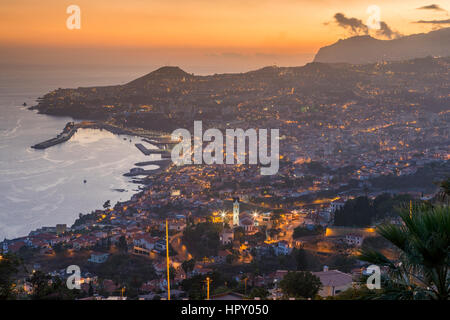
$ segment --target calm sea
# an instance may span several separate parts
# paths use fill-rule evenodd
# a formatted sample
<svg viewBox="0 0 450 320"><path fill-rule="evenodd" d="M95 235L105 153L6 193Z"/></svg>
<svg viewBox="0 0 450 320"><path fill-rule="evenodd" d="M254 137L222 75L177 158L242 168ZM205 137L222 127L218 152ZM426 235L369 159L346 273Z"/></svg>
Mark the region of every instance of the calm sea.
<svg viewBox="0 0 450 320"><path fill-rule="evenodd" d="M133 145L142 140L136 137L114 135L105 131L87 129L79 130L70 141L44 150L34 150L29 146L53 137L72 119L40 115L22 106L25 101L29 106L35 104L36 98L56 88L118 84L125 83L150 71L123 67L104 67L80 66L69 68L42 66L1 66L0 79L0 240L27 235L30 231L43 226L53 226L58 223L72 224L80 213L85 213L101 208L106 199L113 203L127 200L137 191L138 185L132 183L130 178L122 177L137 162L152 159L145 156ZM123 189L127 191L121 192L114 189Z"/></svg>

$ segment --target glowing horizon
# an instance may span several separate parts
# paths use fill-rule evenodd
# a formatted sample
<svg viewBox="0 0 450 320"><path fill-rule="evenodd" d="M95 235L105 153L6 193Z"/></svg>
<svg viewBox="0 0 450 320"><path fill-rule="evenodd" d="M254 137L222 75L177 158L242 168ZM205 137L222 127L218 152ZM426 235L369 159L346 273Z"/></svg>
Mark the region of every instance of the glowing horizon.
<svg viewBox="0 0 450 320"><path fill-rule="evenodd" d="M352 35L349 28L340 27L334 17L335 13L342 13L345 17L358 19L365 23L368 17L367 8L374 3L381 8L381 21L385 21L392 30L404 35L429 31L449 24L415 23L420 20L427 21L448 19L449 4L444 1L432 2L444 10L425 10L417 9L432 4L427 1L366 1L344 0L338 4L330 0L307 1L303 0L236 0L220 1L192 0L153 1L133 0L126 1L104 0L91 1L85 0L66 1L56 0L45 0L38 2L27 0L3 0L0 6L0 46L4 52L0 57L5 61L16 61L18 56L23 56L22 61L26 60L24 51L28 51L29 61L68 61L62 53L73 48L91 50L83 59L87 60L92 56L106 55L106 60L118 61L134 59L136 50L143 56L148 53L160 65L164 57L180 65L189 58L190 65L209 60L225 64L229 61L240 59L259 64L301 64L310 60L320 47L325 46ZM73 3L81 8L81 30L70 30L66 28L67 13L66 8ZM120 56L113 59L108 58L113 55ZM372 31L371 35L378 36Z"/></svg>

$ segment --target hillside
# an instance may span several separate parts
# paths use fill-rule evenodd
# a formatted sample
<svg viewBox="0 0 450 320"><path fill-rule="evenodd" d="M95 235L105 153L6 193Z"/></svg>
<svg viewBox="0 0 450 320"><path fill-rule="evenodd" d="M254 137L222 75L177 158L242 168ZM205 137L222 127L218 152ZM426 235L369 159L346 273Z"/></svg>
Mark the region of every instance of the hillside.
<svg viewBox="0 0 450 320"><path fill-rule="evenodd" d="M426 57L429 56L441 57L450 55L450 27L423 34L417 34L406 36L391 40L379 40L367 35L363 36L356 36L344 40L340 40L332 45L321 48L315 56L314 61L319 62L331 63L342 62L354 64L363 64L384 61L395 61Z"/></svg>

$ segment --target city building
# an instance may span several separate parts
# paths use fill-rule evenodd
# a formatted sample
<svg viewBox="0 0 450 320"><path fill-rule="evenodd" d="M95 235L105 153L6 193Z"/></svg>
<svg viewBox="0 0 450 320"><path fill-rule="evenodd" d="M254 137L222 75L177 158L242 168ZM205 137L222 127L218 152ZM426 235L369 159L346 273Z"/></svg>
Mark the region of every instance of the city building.
<svg viewBox="0 0 450 320"><path fill-rule="evenodd" d="M341 292L346 290L352 287L352 275L344 273L338 270L329 270L327 266L324 266L323 271L319 272L312 272L315 276L319 277L322 284L322 287L318 294L323 297L334 296Z"/></svg>

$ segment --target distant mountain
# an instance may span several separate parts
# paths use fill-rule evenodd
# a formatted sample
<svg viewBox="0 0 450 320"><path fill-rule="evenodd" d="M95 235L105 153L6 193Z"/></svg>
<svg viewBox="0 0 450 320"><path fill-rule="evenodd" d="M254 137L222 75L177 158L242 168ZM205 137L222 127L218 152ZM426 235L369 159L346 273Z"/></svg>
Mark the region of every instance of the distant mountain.
<svg viewBox="0 0 450 320"><path fill-rule="evenodd" d="M164 66L144 76L130 82L125 86L131 86L131 87L135 86L139 87L142 86L146 86L154 83L155 82L159 82L162 80L176 80L187 79L193 76L184 71L180 68L175 66Z"/></svg>
<svg viewBox="0 0 450 320"><path fill-rule="evenodd" d="M391 40L379 40L367 35L363 36L357 36L339 41L329 46L323 47L319 50L314 59L314 62L334 63L341 62L355 64L360 64L373 63L383 61L394 61L405 60L430 56L437 56L441 57L450 56L450 27L426 33L410 35Z"/></svg>

